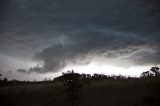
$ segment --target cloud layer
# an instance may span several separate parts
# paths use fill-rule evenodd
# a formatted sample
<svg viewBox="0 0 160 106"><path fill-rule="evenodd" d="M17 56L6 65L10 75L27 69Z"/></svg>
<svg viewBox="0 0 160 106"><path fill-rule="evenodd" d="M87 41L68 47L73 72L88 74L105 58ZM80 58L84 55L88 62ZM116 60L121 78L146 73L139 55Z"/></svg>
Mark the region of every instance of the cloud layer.
<svg viewBox="0 0 160 106"><path fill-rule="evenodd" d="M160 63L159 59L160 39L160 20L159 22L160 16L159 0L154 0L150 1L146 0L99 0L101 1L93 0L68 0L70 1L62 0L18 0L14 1L10 0L0 0L0 53L11 57L16 59L25 60L39 61L43 63L42 67L36 66L28 70L20 69L19 68L18 72L28 73L35 72L39 73L54 72L58 71L68 65L81 65L88 64L94 61L102 61L108 64L107 62L108 60L111 64L124 66L137 65L147 65L149 64L154 65ZM0 63L3 63L2 59ZM126 63L125 65L122 63Z"/></svg>
<svg viewBox="0 0 160 106"><path fill-rule="evenodd" d="M49 47L44 49L36 54L35 57L36 60L43 61L44 63L43 71L45 72L52 71L57 71L63 68L68 65L72 64L73 65L79 65L88 64L94 61L100 61L105 63L106 61L115 60L110 63L110 64L115 65L127 66L124 64L131 65L144 65L159 64L159 58L158 60L159 54L159 49L158 51L159 46L155 46L151 48L152 44L146 40L141 37L134 35L128 35L130 34L125 35L120 33L101 31L77 31L73 33L61 43L55 44ZM123 61L123 64L120 63Z"/></svg>

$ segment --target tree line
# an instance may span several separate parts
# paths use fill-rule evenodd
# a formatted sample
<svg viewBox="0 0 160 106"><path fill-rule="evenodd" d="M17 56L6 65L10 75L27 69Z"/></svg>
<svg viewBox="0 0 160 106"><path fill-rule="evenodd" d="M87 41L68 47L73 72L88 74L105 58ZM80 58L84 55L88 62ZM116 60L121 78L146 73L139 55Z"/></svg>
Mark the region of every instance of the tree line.
<svg viewBox="0 0 160 106"><path fill-rule="evenodd" d="M2 75L0 71L0 85L10 82L9 84L16 83L42 83L46 82L45 83L53 81L51 82L53 82L56 81L54 82L59 81L63 81L61 82L68 80L66 81L73 79L71 80L76 80L87 81L92 80L96 81L101 80L116 80L131 79L137 79L134 77L119 75L112 75L98 74L96 73L92 75L90 74L86 74L82 73L82 74L74 72L74 70L70 70L72 71L62 72L62 75L54 78L52 81L51 77L49 80L39 81L19 81L15 79L14 79L10 81L6 78L7 77L2 78ZM150 67L152 68L148 71L142 72L139 78L144 78L155 77L159 77L160 75L160 68L158 67Z"/></svg>

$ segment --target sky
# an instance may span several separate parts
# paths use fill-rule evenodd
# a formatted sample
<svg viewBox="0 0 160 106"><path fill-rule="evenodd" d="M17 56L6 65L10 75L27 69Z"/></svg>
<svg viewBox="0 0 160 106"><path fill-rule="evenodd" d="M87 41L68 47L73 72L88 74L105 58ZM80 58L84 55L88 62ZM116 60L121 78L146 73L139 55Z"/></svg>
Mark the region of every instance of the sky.
<svg viewBox="0 0 160 106"><path fill-rule="evenodd" d="M9 79L28 80L41 80L45 78L52 78L62 74L60 72L74 69L76 72L93 74L94 73L115 74L119 74L135 76L139 76L141 72L148 70L153 66L159 66L160 64L160 4L159 0L0 0L0 70L3 75Z"/></svg>

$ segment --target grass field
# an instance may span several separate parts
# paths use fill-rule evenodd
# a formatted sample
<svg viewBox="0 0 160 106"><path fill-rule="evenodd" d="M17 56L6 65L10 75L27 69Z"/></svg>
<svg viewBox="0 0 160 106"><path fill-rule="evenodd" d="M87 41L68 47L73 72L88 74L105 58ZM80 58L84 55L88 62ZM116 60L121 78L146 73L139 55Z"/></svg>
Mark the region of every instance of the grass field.
<svg viewBox="0 0 160 106"><path fill-rule="evenodd" d="M82 81L80 82L82 86L79 90L78 94L79 98L75 100L71 100L69 99L63 83L59 81L38 82L24 83L24 82L17 84L5 85L0 87L0 106L160 106L160 78L158 77L154 77L152 78L146 78L126 79L112 80L114 79L108 80L102 80L94 81L96 80L91 80L87 82L86 81Z"/></svg>

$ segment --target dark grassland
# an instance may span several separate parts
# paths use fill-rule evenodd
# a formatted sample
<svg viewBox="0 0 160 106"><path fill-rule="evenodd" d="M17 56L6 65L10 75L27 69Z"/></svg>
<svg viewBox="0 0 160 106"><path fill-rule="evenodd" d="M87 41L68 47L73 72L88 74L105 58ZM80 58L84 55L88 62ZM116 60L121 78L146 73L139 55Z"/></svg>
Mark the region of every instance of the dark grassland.
<svg viewBox="0 0 160 106"><path fill-rule="evenodd" d="M1 84L0 89L0 106L160 106L160 76L155 76L157 77L134 78L127 78L113 79L109 78L104 80L88 79L81 80L77 80L76 83L79 83L81 86L76 92L79 97L76 99L70 99L68 96L68 91L66 91L66 87L65 86L64 81L60 80L36 82L15 82L7 81L7 84Z"/></svg>

